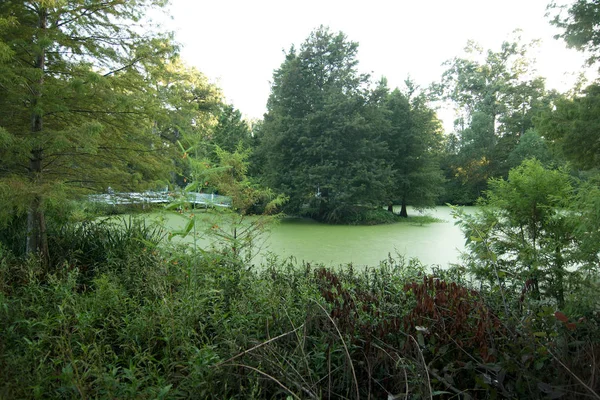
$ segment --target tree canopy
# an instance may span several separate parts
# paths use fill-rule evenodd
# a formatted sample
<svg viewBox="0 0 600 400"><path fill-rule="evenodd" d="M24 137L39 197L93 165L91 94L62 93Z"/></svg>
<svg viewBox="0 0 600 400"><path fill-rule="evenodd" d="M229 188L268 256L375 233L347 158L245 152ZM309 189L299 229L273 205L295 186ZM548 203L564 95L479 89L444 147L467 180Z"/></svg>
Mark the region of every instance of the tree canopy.
<svg viewBox="0 0 600 400"><path fill-rule="evenodd" d="M322 27L312 33L299 49L291 48L281 66L275 73L267 111L262 129L262 145L267 147L267 162L263 171L268 184L290 196L289 210L298 211L306 204L317 208L316 214L323 218L332 217L350 205L376 203L383 193L387 174L383 161L378 155L384 150L378 131L376 106L367 89L368 76L358 73L356 55L358 45L347 40L342 33L335 34Z"/></svg>
<svg viewBox="0 0 600 400"><path fill-rule="evenodd" d="M328 221L341 221L361 208L386 206L396 202L403 204L402 215L406 216L406 205L410 204L418 207L433 206L440 191L441 176L438 163L433 154L439 149L441 126L434 113L427 105L427 98L410 83L407 95L396 89L390 93L385 78L374 86L369 76L358 71L357 60L357 44L347 40L343 33L331 33L328 28L322 27L312 33L299 49L291 48L280 68L275 71L267 113L260 129L260 156L264 163L262 174L267 184L289 196L288 212L307 214Z"/></svg>
<svg viewBox="0 0 600 400"><path fill-rule="evenodd" d="M554 110L548 110L540 120L539 127L540 132L552 142L575 166L584 169L600 168L600 86L596 83L584 89L582 93L571 98L563 97L556 100Z"/></svg>
<svg viewBox="0 0 600 400"><path fill-rule="evenodd" d="M153 32L143 21L147 9L163 6L165 2L160 0L104 1L89 0L61 1L8 1L0 3L0 124L2 128L0 155L5 161L0 170L1 187L5 188L0 195L9 215L14 211L28 214L28 252L47 254L44 208L59 194L78 189L101 189L109 185L122 188L155 182L167 173L164 143L155 131L155 116L164 110L154 84L166 61L176 53L169 36Z"/></svg>
<svg viewBox="0 0 600 400"><path fill-rule="evenodd" d="M433 110L427 106L427 101L423 93L416 93L417 89L411 81L407 80L407 93L402 93L398 88L391 92L386 99L385 107L388 112L386 119L390 124L384 137L389 157L388 162L392 169L391 182L389 189L390 204L395 203L401 205L400 215L406 217L407 213L406 206L409 204L418 208L431 207L435 206L437 200L443 189L443 178L439 163L438 156L442 140L442 130L441 125Z"/></svg>
<svg viewBox="0 0 600 400"><path fill-rule="evenodd" d="M448 154L445 161L446 176L451 182L449 189L452 197L466 203L473 203L486 189L488 179L506 176L511 166L507 161L510 154L520 142L523 135L535 125L534 120L539 113L551 107L554 94L545 89L544 79L540 77L531 77L534 71L527 53L533 44L523 45L518 37L513 41L504 42L498 51L485 51L473 42L468 43L464 57L457 57L447 62L448 67L439 84L434 85L434 90L441 98L454 104L458 111L458 117L455 123L455 147L452 154Z"/></svg>
<svg viewBox="0 0 600 400"><path fill-rule="evenodd" d="M558 6L554 1L549 5L549 9L556 11L551 23L564 31L555 37L560 38L564 40L568 46L588 53L588 62L592 64L596 63L600 58L600 17L600 5L597 1L589 0L577 0L567 8L566 6Z"/></svg>

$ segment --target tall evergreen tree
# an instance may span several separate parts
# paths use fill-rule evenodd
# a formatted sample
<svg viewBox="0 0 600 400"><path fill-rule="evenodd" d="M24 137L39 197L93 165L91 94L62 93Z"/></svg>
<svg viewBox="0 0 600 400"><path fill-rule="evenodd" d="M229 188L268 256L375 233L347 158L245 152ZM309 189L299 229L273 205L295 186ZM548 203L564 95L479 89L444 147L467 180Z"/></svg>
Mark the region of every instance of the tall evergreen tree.
<svg viewBox="0 0 600 400"><path fill-rule="evenodd" d="M411 81L407 81L408 92L405 94L396 89L388 95L385 106L388 111L389 129L386 139L390 165L392 169L392 182L389 188L389 204L388 209L392 212L392 202L401 203L401 217L407 217L407 205L409 204L418 208L434 207L443 187L443 176L436 156L440 150L442 139L442 127L433 110L427 107L427 102L423 93L417 94L415 86Z"/></svg>
<svg viewBox="0 0 600 400"><path fill-rule="evenodd" d="M229 152L235 152L239 145L245 148L250 148L252 143L252 134L250 126L242 117L242 113L232 105L228 104L221 104L217 113L217 123L212 131L211 138L212 143Z"/></svg>
<svg viewBox="0 0 600 400"><path fill-rule="evenodd" d="M380 204L385 193L388 170L381 155L384 150L378 124L381 120L378 107L378 99L372 97L368 89L369 77L358 73L356 56L358 44L347 40L344 34L331 32L326 28L322 27L311 33L299 50L291 48L280 68L275 71L272 88L262 129L262 153L267 155L264 176L270 186L290 196L288 211L297 212L306 204L314 206L316 217L332 220L340 219L351 206Z"/></svg>
<svg viewBox="0 0 600 400"><path fill-rule="evenodd" d="M31 1L5 0L0 3L0 17L3 21L0 28L0 53L3 61L0 82L0 124L4 129L0 156L3 162L0 172L1 186L7 188L2 194L3 208L27 213L27 253L39 252L44 260L48 254L44 208L52 196L76 188L124 187L155 180L165 168L161 160L163 146L159 136L153 133L153 116L161 106L151 84L153 74L160 72L163 59L174 52L168 37L153 33L141 34L142 19L148 8L165 5L163 0L74 0L70 1L48 0ZM149 25L144 25L143 31L148 32Z"/></svg>

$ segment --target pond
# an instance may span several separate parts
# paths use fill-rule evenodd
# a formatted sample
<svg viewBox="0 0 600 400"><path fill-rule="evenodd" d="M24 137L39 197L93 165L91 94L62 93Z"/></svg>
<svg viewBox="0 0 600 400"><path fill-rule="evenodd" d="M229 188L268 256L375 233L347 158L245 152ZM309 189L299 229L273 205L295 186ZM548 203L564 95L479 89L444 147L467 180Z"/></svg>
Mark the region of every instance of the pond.
<svg viewBox="0 0 600 400"><path fill-rule="evenodd" d="M285 218L275 225L264 235L259 253L253 261L259 265L271 253L283 258L294 256L297 260L336 266L351 263L356 266L373 266L388 258L388 253L393 256L402 255L407 259L417 258L426 265L438 265L444 267L459 260L460 253L464 248L464 238L460 228L455 225L450 208L443 206L425 213L444 221L425 224L406 222L372 226L349 226L325 224L306 219L294 218ZM172 230L183 227L185 221L179 214L163 214L163 225ZM206 237L201 237L196 244L201 247L210 246L210 240ZM409 215L419 215L418 211L409 209ZM465 207L468 213L473 212L475 207ZM193 239L188 236L184 241L190 244ZM206 220L198 225L209 224ZM198 227L200 232L205 227Z"/></svg>

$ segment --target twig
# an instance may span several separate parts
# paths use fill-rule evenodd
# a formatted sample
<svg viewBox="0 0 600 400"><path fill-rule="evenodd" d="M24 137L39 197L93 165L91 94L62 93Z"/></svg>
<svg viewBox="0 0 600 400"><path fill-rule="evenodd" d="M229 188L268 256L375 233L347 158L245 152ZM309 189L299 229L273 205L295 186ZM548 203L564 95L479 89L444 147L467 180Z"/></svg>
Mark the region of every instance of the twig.
<svg viewBox="0 0 600 400"><path fill-rule="evenodd" d="M246 354L274 341L293 333L300 329L305 325L303 324L298 327L294 329L293 330L282 334L278 336L261 343L234 356L226 360L216 364L211 367L215 368L221 366L222 366L227 363Z"/></svg>
<svg viewBox="0 0 600 400"><path fill-rule="evenodd" d="M338 328L335 322L328 313L322 305L317 302L313 300L322 310L333 325L336 330L344 348L349 361L349 363L352 373L354 380L357 398L358 399L360 398L360 394L358 382L353 364L349 351L343 338L341 333Z"/></svg>
<svg viewBox="0 0 600 400"><path fill-rule="evenodd" d="M574 373L557 357L548 349L547 348L548 353L568 372L583 386L592 394L595 398L600 399L600 395L599 395L590 387L585 383Z"/></svg>
<svg viewBox="0 0 600 400"><path fill-rule="evenodd" d="M300 400L302 399L294 393L288 388L284 385L278 380L272 376L262 371L261 371L256 368L247 365L234 363L232 364L221 364L222 366L226 366L241 367L250 369L270 379L276 383L280 386L292 396L297 399Z"/></svg>
<svg viewBox="0 0 600 400"><path fill-rule="evenodd" d="M408 336L413 340L416 345L420 355L423 362L423 364L427 377L428 388L429 388L430 399L433 400L433 392L431 386L429 373L427 363L426 363L421 349L418 343L415 338L411 335Z"/></svg>

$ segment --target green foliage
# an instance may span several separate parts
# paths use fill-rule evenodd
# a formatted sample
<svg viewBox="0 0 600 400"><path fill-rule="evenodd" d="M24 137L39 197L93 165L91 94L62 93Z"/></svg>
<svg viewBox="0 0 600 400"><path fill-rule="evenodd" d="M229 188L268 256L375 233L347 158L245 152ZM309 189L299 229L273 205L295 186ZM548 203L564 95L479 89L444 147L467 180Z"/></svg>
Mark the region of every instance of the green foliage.
<svg viewBox="0 0 600 400"><path fill-rule="evenodd" d="M137 24L145 23L144 16L150 9L163 6L165 1L153 0L118 1L75 0L34 2L4 1L0 4L0 42L13 49L9 58L3 50L0 77L0 119L2 126L0 153L3 163L0 169L0 186L8 188L8 195L2 191L0 201L17 214L28 213L27 252L40 252L44 260L48 258L45 211L52 203L86 189L100 190L109 185L116 189L141 187L168 178L170 163L166 162L169 149L153 130L155 121L165 109L156 84L167 60L173 56L175 50L168 35L149 31L142 34Z"/></svg>
<svg viewBox="0 0 600 400"><path fill-rule="evenodd" d="M385 119L389 122L389 130L384 133L389 163L392 167L391 176L392 181L388 188L389 204L398 203L402 205L401 216L406 217L406 205L409 204L417 208L434 207L442 190L443 178L437 157L442 141L442 127L434 111L427 106L427 100L423 93L414 93L417 89L411 81L407 80L407 93L402 93L397 89L390 93L385 101L385 107L388 112Z"/></svg>
<svg viewBox="0 0 600 400"><path fill-rule="evenodd" d="M212 133L210 142L219 148L231 153L235 152L239 147L247 149L252 147L252 135L251 130L247 122L242 119L242 115L240 111L236 109L231 105L221 105L218 115L218 121ZM218 153L217 151L215 161L218 161Z"/></svg>
<svg viewBox="0 0 600 400"><path fill-rule="evenodd" d="M571 99L563 97L556 100L554 110L545 112L540 118L539 125L539 132L551 141L565 157L577 167L584 169L600 168L600 85L593 84L584 89L582 93Z"/></svg>
<svg viewBox="0 0 600 400"><path fill-rule="evenodd" d="M437 271L435 276L426 276L424 267L415 261L386 259L378 267L357 271L350 265L336 270L307 265L297 266L290 260L273 259L261 269L249 270L233 253L207 252L192 254L155 244L154 233L140 225L103 223L84 227L76 226L64 230L65 267L51 272L33 260L22 262L0 248L0 364L3 373L0 394L3 398L238 398L311 397L379 398L406 393L424 394L418 398L454 393L462 396L537 399L552 393L578 399L589 391L569 373L564 373L564 367L597 390L597 365L589 363L598 355L596 318L591 314L584 320L543 308L538 314L525 314L518 326L503 317L493 292L476 291L466 285L464 272ZM86 265L97 266L92 275Z"/></svg>
<svg viewBox="0 0 600 400"><path fill-rule="evenodd" d="M341 208L357 205L379 205L388 183L389 169L381 158L384 148L379 132L380 115L377 108L377 98L372 98L365 88L368 83L368 76L359 74L356 67L357 43L348 41L342 33L335 34L322 27L312 33L297 51L292 47L281 66L274 74L272 89L268 104L268 111L261 129L261 145L265 163L262 173L267 185L289 196L288 211L296 214L304 207L317 208L320 219L327 219L330 214Z"/></svg>
<svg viewBox="0 0 600 400"><path fill-rule="evenodd" d="M215 152L220 162L215 164L208 159L200 160L188 155L195 149L184 149L180 144L184 158L188 164L189 177L184 177L184 182L188 183L183 192L183 196L167 205L167 209L176 209L189 219L183 228L171 234L182 236L193 235L194 252L198 252L197 238L202 235L216 238L225 245L220 249L249 263L254 255L254 249L260 237L266 230L268 225L277 219L279 210L286 204L287 198L283 195L277 195L270 189L255 183L247 176L249 149L244 149L241 142L233 153L226 151L215 145ZM214 213L199 214L188 202L187 194L201 193L205 190L231 197L231 208L214 209ZM211 227L203 232L198 231L197 224L199 218L205 219L205 225ZM247 214L258 214L258 218L246 219Z"/></svg>
<svg viewBox="0 0 600 400"><path fill-rule="evenodd" d="M356 212L397 202L402 204L405 217L407 203L419 208L433 206L439 194L442 178L436 157L441 142L441 126L423 93L417 94L413 83L407 81L408 93L404 94L397 90L389 94L386 80L382 79L377 86L372 87L369 77L358 73L356 56L358 44L347 40L342 33L334 34L322 27L312 33L299 49L291 48L280 68L274 74L272 89L264 122L259 126L257 159L264 165L260 173L266 184L290 197L286 212L308 215L320 220L338 223L344 221L375 220L367 216L355 217Z"/></svg>
<svg viewBox="0 0 600 400"><path fill-rule="evenodd" d="M470 251L469 260L473 275L485 281L492 287L508 291L508 298L514 301L521 295L521 303L526 295L534 300L556 305L560 308L567 306L567 294L572 292L586 281L593 282L595 274L588 268L589 261L597 259L598 246L586 247L585 254L579 252L585 248L581 246L584 235L578 234L582 223L580 217L581 213L589 212L591 204L584 205L588 195L580 195L580 201L575 200L572 180L564 170L546 170L538 160L528 160L510 172L507 180L490 180L490 188L481 204L482 210L474 216L462 216L460 222L465 234ZM582 188L582 193L588 192Z"/></svg>
<svg viewBox="0 0 600 400"><path fill-rule="evenodd" d="M598 27L600 23L599 13L600 11L600 6L597 2L588 0L577 0L569 5L565 16L564 10L568 7L564 5L560 6L553 2L549 5L549 10L558 10L554 15L551 23L557 27L563 29L562 33L555 37L563 39L569 47L585 52L589 55L588 62L592 64L598 61L599 54L600 38Z"/></svg>
<svg viewBox="0 0 600 400"><path fill-rule="evenodd" d="M547 141L534 129L530 129L524 133L520 140L518 145L512 150L508 156L507 161L508 165L512 168L519 166L524 160L534 158L541 162L545 166L550 166L556 159L551 150Z"/></svg>
<svg viewBox="0 0 600 400"><path fill-rule="evenodd" d="M449 184L448 191L451 195L446 201L468 204L474 204L487 188L487 183L490 178L505 177L518 155L513 153L512 160L508 160L527 132L534 127L535 118L540 112L551 108L551 100L557 95L546 91L543 78L529 78L532 69L526 52L534 45L522 45L517 36L513 42L504 42L498 52L490 50L485 52L474 43L469 43L464 57L457 57L447 62L448 68L443 75L441 83L433 86L434 91L446 101L450 100L457 106L459 111L455 126L455 135L451 148L447 149L444 166ZM528 153L521 148L517 152Z"/></svg>

